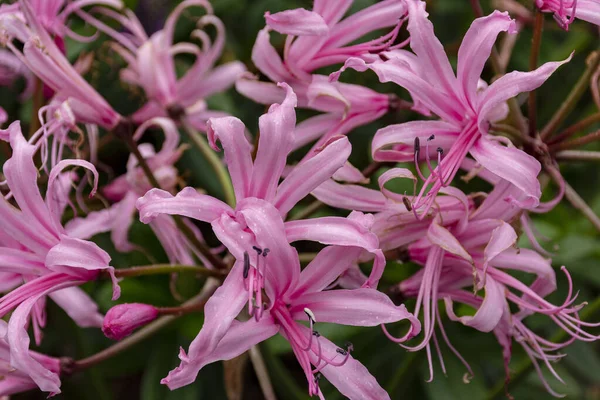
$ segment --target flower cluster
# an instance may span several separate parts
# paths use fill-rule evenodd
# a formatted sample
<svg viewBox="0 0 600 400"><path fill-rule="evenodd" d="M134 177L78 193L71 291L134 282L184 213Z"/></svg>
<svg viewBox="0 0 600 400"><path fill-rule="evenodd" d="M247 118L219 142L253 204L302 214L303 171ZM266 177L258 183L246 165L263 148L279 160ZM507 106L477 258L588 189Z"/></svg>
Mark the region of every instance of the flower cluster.
<svg viewBox="0 0 600 400"><path fill-rule="evenodd" d="M19 100L34 103L27 136L12 113L0 108L0 139L9 156L2 168L0 187L0 374L0 397L37 387L51 395L60 393L61 379L115 353L107 350L92 361L45 355L30 349L29 329L39 347L46 327L46 301L53 300L78 326L99 328L115 341L160 324L160 319L202 311L204 324L187 350L179 351L180 363L161 382L173 390L193 383L205 365L237 357L279 333L287 341L305 377L308 395L324 398L319 379L326 379L349 399L389 399L389 394L355 355L353 344L337 345L318 332L323 323L377 328L399 353L425 350L432 380L434 348L445 373L439 336L472 377L476 372L453 344L444 327L447 320L496 336L508 383L513 344L518 344L531 361L548 393L558 396L541 373L543 365L562 383L553 363L564 356L559 351L574 341L595 342L598 324L583 319L571 275L563 265L567 295L559 305L547 300L560 286L550 256L538 242L529 214L546 214L562 200L569 187L559 170L560 151L595 140L597 133L566 142L573 132L550 137L566 111L538 132L535 116L535 94L529 94L529 120L523 116L518 97L542 87L572 56L537 66L536 52L530 70L506 72L512 39L536 16L533 53L546 12L566 31L576 18L600 26L600 4L595 0L536 0L533 11L509 0L495 2L500 9L474 19L461 41L454 69L450 52L436 36L424 0L384 0L353 13L353 0L315 0L311 10L299 8L264 14L264 28L259 31L251 53L253 66L234 60L219 62L227 46L226 27L207 0L184 0L174 8L161 29L149 35L136 15L119 0L21 0L0 7L0 85L9 86L24 78ZM119 278L161 273L171 275L171 293L180 306L169 307L140 303L117 304L103 316L84 283L110 278L115 301L120 295ZM68 45L104 39L124 89L134 91L144 99L130 116L108 100L86 75L97 67L92 54L70 61ZM134 223L149 224L169 263L137 266L113 265L109 253L94 241L96 234L109 233L116 252L139 252L153 261L144 245L129 237ZM256 136L231 112L209 109L209 96L231 89L268 108L259 119ZM354 150L348 133L375 121L381 124L368 138L373 162L362 172L349 162ZM196 175L215 177L223 192L192 186L179 162L186 152L202 159L207 168ZM207 276L201 293L185 303L177 291L177 273L184 270ZM130 152L122 175L114 177L119 166L100 162L99 151L111 141ZM568 339L557 344L527 324L529 316L546 316ZM405 279L390 282L383 279L391 261L406 267ZM598 93L599 55L595 53L588 61L593 93ZM176 29L192 14L195 22L188 40L180 41ZM558 186L553 199L541 201L544 181ZM376 76L390 93L383 93L364 83ZM396 179L414 189L401 194L389 188ZM458 178L477 182L488 191L473 191L470 185L457 185ZM70 24L76 19L95 33L85 36ZM311 109L311 116L297 123L296 108ZM484 80L488 61L494 68L494 79ZM312 216L324 204L336 211ZM307 261L301 249L318 249ZM275 35L283 35L281 48L274 45ZM507 46L497 51L499 36ZM521 233L531 245L522 248Z"/></svg>

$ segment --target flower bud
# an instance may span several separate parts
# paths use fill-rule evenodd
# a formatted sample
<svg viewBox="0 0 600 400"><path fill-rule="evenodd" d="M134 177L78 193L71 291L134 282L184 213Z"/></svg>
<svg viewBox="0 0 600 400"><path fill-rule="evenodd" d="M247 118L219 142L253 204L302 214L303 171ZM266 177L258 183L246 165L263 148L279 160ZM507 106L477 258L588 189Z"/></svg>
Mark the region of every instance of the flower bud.
<svg viewBox="0 0 600 400"><path fill-rule="evenodd" d="M135 329L144 325L152 321L157 317L159 312L157 308L150 305L139 303L128 303L115 306L108 311L104 319L102 330L106 337L115 340L120 340L130 335Z"/></svg>

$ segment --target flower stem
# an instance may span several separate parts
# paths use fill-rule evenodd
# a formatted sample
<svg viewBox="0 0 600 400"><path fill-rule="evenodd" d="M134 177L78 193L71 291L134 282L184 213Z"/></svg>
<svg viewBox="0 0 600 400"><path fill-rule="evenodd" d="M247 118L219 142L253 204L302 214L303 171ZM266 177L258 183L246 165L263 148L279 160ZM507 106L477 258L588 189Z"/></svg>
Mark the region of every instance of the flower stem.
<svg viewBox="0 0 600 400"><path fill-rule="evenodd" d="M526 357L514 370L514 372L511 378L511 383L513 387L520 381L526 377L533 369L533 365L530 359ZM600 297L583 309L580 315L582 322L590 319L600 311ZM503 378L495 384L486 397L487 400L491 400L505 396L506 384ZM568 338L568 334L563 330L559 330L551 339L552 342L561 342Z"/></svg>
<svg viewBox="0 0 600 400"><path fill-rule="evenodd" d="M182 315L182 312L170 315L166 315L159 318L133 334L119 342L89 357L75 361L70 366L70 372L80 371L96 365L121 353L136 344L150 337L176 319ZM218 285L218 281L212 280L207 282L202 292L184 303L182 306L190 308L199 305L203 305L212 294Z"/></svg>
<svg viewBox="0 0 600 400"><path fill-rule="evenodd" d="M232 207L235 207L236 199L230 176L222 161L213 149L211 149L205 137L195 130L184 118L180 119L182 125L188 136L194 143L208 162L220 183L223 190L226 202Z"/></svg>
<svg viewBox="0 0 600 400"><path fill-rule="evenodd" d="M155 265L131 267L132 268L119 269L115 270L116 277L134 277L150 275L166 274L182 272L191 272L199 275L208 276L219 278L222 278L226 275L220 270L213 270L203 267L190 265L155 264Z"/></svg>
<svg viewBox="0 0 600 400"><path fill-rule="evenodd" d="M271 382L267 368L259 348L258 345L255 345L250 348L249 352L251 361L262 391L264 396L266 400L276 400L275 393Z"/></svg>
<svg viewBox="0 0 600 400"><path fill-rule="evenodd" d="M587 67L583 74L573 88L565 100L542 131L540 135L542 140L546 140L559 128L562 123L574 108L581 97L586 91L588 89L591 76L597 68L600 62L600 56L596 50L587 57Z"/></svg>
<svg viewBox="0 0 600 400"><path fill-rule="evenodd" d="M536 12L534 30L529 62L529 70L532 71L537 69L542 37L544 20L544 15L536 7ZM537 132L537 111L536 90L529 91L528 106L529 130L529 134L531 137L535 137Z"/></svg>
<svg viewBox="0 0 600 400"><path fill-rule="evenodd" d="M600 140L600 130L597 131L578 138L565 142L558 143L550 146L549 147L551 151L555 152L559 150L563 150L575 148L590 143Z"/></svg>
<svg viewBox="0 0 600 400"><path fill-rule="evenodd" d="M546 142L549 144L553 144L564 141L570 137L586 128L592 124L600 122L600 112L589 116L565 129L565 130L558 135L551 138Z"/></svg>
<svg viewBox="0 0 600 400"><path fill-rule="evenodd" d="M584 214L584 215L592 224L600 232L600 219L584 200L579 195L569 184L565 182L566 188L565 197L573 206Z"/></svg>
<svg viewBox="0 0 600 400"><path fill-rule="evenodd" d="M555 154L555 158L560 161L560 160L569 161L600 161L600 152L593 151L575 150L566 150L564 151L560 151Z"/></svg>

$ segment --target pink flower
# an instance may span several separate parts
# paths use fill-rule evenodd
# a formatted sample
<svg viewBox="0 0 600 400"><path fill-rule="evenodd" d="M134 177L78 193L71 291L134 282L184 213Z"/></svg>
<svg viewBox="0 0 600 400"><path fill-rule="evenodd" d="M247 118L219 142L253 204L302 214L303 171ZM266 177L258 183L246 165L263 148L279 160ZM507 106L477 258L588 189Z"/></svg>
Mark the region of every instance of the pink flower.
<svg viewBox="0 0 600 400"><path fill-rule="evenodd" d="M224 113L208 110L205 99L211 95L225 90L233 85L235 81L246 69L242 62L235 61L213 68L215 63L221 56L225 41L225 26L213 13L208 1L186 0L179 4L166 20L164 28L148 38L135 17L131 15L125 25L134 35L135 41L124 35L116 36L117 42L113 47L128 62L128 67L120 73L124 81L142 87L150 101L132 116L135 121L141 123L153 117L170 115L179 118L183 115L191 124L202 131L206 131L206 122L209 118L226 115ZM207 14L198 21L198 28L191 35L202 42L201 48L191 43L174 43L175 27L181 15L188 7L198 6L206 9ZM195 57L195 62L179 80L175 70L175 55L190 54ZM213 42L208 34L200 29L212 25L218 32Z"/></svg>
<svg viewBox="0 0 600 400"><path fill-rule="evenodd" d="M191 346L188 355L181 353L182 365L171 373L165 381L172 389L191 383L202 366L217 359L230 358L246 350L250 346L276 333L280 326L295 347L295 351L307 374L311 393L319 392L308 364L322 366L324 376L336 369L321 362L312 350L322 342L324 355L332 358L336 347L317 339L308 346L302 340L312 337L309 330L305 331L292 320L299 315L304 316L302 309L294 313L284 304L277 305L288 300L293 302L300 293L319 292L335 280L365 250L376 256L373 271L363 288L355 292L358 297L363 291L373 296L385 296L366 288L376 286L382 272L384 260L376 238L368 229L372 223L371 217L356 212L348 218L329 217L283 222L285 216L295 204L344 165L350 152L349 141L343 137L330 143L309 160L292 169L280 185L279 180L294 142L295 111L296 96L288 85L282 84L287 91L286 99L280 104L275 104L259 119L260 137L256 159L252 160L250 145L244 135L244 126L238 119L231 117L210 120L208 133L212 146L219 139L224 149L237 200L235 210L216 199L188 187L175 196L163 190L152 189L137 202L141 220L146 223L163 214L178 214L210 223L216 235L238 261L223 284L205 305L205 325ZM296 251L288 244L299 240L308 240L334 246L324 251L301 275ZM342 392L360 398L353 386L333 374L332 380ZM246 303L255 320L247 323L233 322ZM364 367L352 360L347 367L356 372L365 373ZM402 308L395 314L389 314L389 318L409 318ZM370 377L364 390L376 390L374 380ZM335 260L340 261L335 268L322 265ZM335 365L342 360L329 358ZM380 299L385 304L395 308L392 304ZM374 319L363 322L372 325ZM348 370L340 368L341 375ZM263 289L268 297L263 299Z"/></svg>
<svg viewBox="0 0 600 400"><path fill-rule="evenodd" d="M156 307L147 304L137 303L128 303L126 304L120 304L111 308L107 313L103 321L102 330L106 337L115 340L120 340L129 335L137 328L143 326L157 318L159 311Z"/></svg>
<svg viewBox="0 0 600 400"><path fill-rule="evenodd" d="M571 278L563 266L569 282L569 293L563 304L556 307L543 298L556 290L556 277L550 261L529 249L515 249L517 234L508 222L519 211L509 203L496 200L507 192L504 183L497 186L478 208L474 209L465 203L465 218L450 224L437 217L428 229L426 237L409 244L410 259L425 267L420 271L398 285L404 296L417 297L415 316L423 309L424 337L420 344L406 348L415 351L426 347L432 375L430 343L432 338L441 359L435 331L436 324L450 349L463 361L471 373L468 365L450 343L442 325L439 311L437 307L438 300L445 299L447 313L450 319L484 332L495 332L504 347L505 360L510 359L510 338L515 337L531 357L541 359L557 377L549 361L555 360L556 356L545 354L565 346L554 344L534 334L520 321L535 313L547 315L574 340L593 341L599 338L587 332L583 328L600 325L579 321L578 313L585 304L575 306ZM476 307L475 314L459 317L454 314L452 306L454 300ZM536 279L528 286L506 272L508 269L536 275ZM520 309L514 316L507 317L509 301ZM472 288L476 292L485 288L485 295L480 297L462 289ZM511 218L504 222L503 217Z"/></svg>
<svg viewBox="0 0 600 400"><path fill-rule="evenodd" d="M378 131L373 140L373 156L377 161L417 161L425 159L432 173L426 178L418 171L420 176L425 182L411 206L424 216L432 205L438 191L450 184L467 154L471 154L479 164L501 178L510 181L526 195L520 206L532 208L538 205L541 192L537 177L541 168L540 163L528 154L513 147L508 140L488 134L489 122L505 118L506 114L504 102L520 93L532 90L540 86L563 62L546 63L533 72L512 72L502 77L489 86L480 83L480 75L497 36L501 32L513 33L515 29L514 21L507 14L496 11L489 16L476 19L466 34L458 54L458 67L455 75L441 44L435 36L431 22L427 18L424 1L408 0L410 45L414 53L398 50L383 53L385 60L376 60L367 64L363 59L351 58L346 63L345 68L353 68L362 71L370 69L376 72L381 82L394 82L408 90L418 104L440 117L441 121L415 121L389 126ZM434 168L431 164L430 158L437 159L438 165Z"/></svg>
<svg viewBox="0 0 600 400"><path fill-rule="evenodd" d="M103 99L101 95L86 82L70 63L43 26L28 0L22 0L19 4L25 21L21 21L19 16L14 14L0 15L0 35L4 33L10 38L6 45L35 75L56 92L56 96L63 100L68 100L74 114L79 122L96 124L110 130L114 128L120 121L122 117ZM12 43L13 37L24 43L23 51L18 50Z"/></svg>
<svg viewBox="0 0 600 400"><path fill-rule="evenodd" d="M319 139L314 148L320 147L333 136L346 134L354 128L375 120L387 112L390 105L390 97L362 86L328 81L325 76L314 74L319 68L343 63L350 57L359 57L391 48L407 9L404 0L386 0L364 9L349 17L343 18L352 4L352 0L336 1L317 0L312 11L301 9L289 10L274 14L265 13L267 26L259 32L252 53L252 62L272 83L261 82L248 75L235 84L239 92L257 102L264 104L279 103L285 94L276 86L275 82L287 82L299 97L299 107L314 109L326 113L309 119L298 125L298 132L294 147L297 148ZM282 59L270 42L270 30L288 35ZM391 32L377 39L368 42L352 45L356 40L373 31L396 26Z"/></svg>
<svg viewBox="0 0 600 400"><path fill-rule="evenodd" d="M4 165L3 170L10 193L0 198L0 215L3 222L0 228L0 272L18 274L24 284L0 298L0 318L13 310L8 326L8 342L11 347L11 365L28 374L42 390L59 394L60 380L55 372L50 371L27 352L29 341L26 328L31 320L37 344L41 339L41 328L45 323L43 308L46 294L60 306L81 326L100 326L103 318L98 314L96 304L76 286L91 280L95 280L104 269L113 277L113 297L118 297L119 291L108 254L93 243L71 237L61 224L61 215L68 202L68 190L73 176L62 172L68 166L80 166L90 170L97 179L97 173L92 164L82 160L65 160L58 162L50 172L45 200L37 187L37 169L32 159L37 148L24 140L18 121L8 127L8 135L13 152L12 156ZM8 202L13 197L19 209Z"/></svg>
<svg viewBox="0 0 600 400"><path fill-rule="evenodd" d="M589 22L596 25L600 25L600 3L595 0L536 0L536 5L541 11L554 13L554 18L563 29L568 30L569 26L573 21L576 18Z"/></svg>
<svg viewBox="0 0 600 400"><path fill-rule="evenodd" d="M0 396L7 396L18 393L37 388L37 384L32 379L26 369L22 370L18 369L16 365L11 364L11 354L13 351L6 339L8 331L7 323L0 319L0 375L2 378L0 381ZM51 357L38 353L32 351L28 351L28 356L37 361L44 368L52 373L57 374L60 372L60 359Z"/></svg>

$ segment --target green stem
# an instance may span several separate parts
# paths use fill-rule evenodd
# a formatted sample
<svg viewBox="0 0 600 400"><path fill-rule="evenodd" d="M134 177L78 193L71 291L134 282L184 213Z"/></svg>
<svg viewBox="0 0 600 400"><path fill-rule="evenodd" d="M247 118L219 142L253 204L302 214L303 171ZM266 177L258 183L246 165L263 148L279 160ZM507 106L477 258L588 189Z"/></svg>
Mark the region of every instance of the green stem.
<svg viewBox="0 0 600 400"><path fill-rule="evenodd" d="M570 92L568 96L548 123L543 129L540 135L541 139L545 141L547 139L557 130L574 108L582 96L588 89L591 76L598 67L600 61L600 57L597 51L593 51L587 59L587 67L583 74Z"/></svg>
<svg viewBox="0 0 600 400"><path fill-rule="evenodd" d="M511 378L512 387L527 376L527 374L533 370L533 366L532 362L528 357L518 364ZM600 311L600 296L592 303L583 309L583 310L580 314L580 320L585 321L591 319L594 315ZM504 396L505 394L506 385L503 378L495 384L486 397L487 400L492 400ZM551 337L551 342L564 342L568 337L568 332L561 330Z"/></svg>
<svg viewBox="0 0 600 400"><path fill-rule="evenodd" d="M236 201L235 193L233 187L230 176L224 164L217 154L209 145L205 137L197 131L183 119L180 120L184 129L189 137L200 151L205 158L209 163L211 167L222 187L226 201L231 207L235 207Z"/></svg>
<svg viewBox="0 0 600 400"><path fill-rule="evenodd" d="M150 337L163 328L184 314L179 312L178 314L166 315L159 318L130 336L103 350L89 357L72 362L69 366L69 372L74 372L83 370L96 365L121 353L134 345L139 343ZM218 283L215 281L205 286L204 290L196 296L185 302L182 306L192 308L193 306L203 304L212 294Z"/></svg>
<svg viewBox="0 0 600 400"><path fill-rule="evenodd" d="M134 277L150 275L168 274L182 272L189 272L204 276L209 276L218 278L222 278L226 275L220 270L212 270L204 267L189 265L154 264L156 265L130 267L132 268L119 269L115 270L116 277Z"/></svg>

